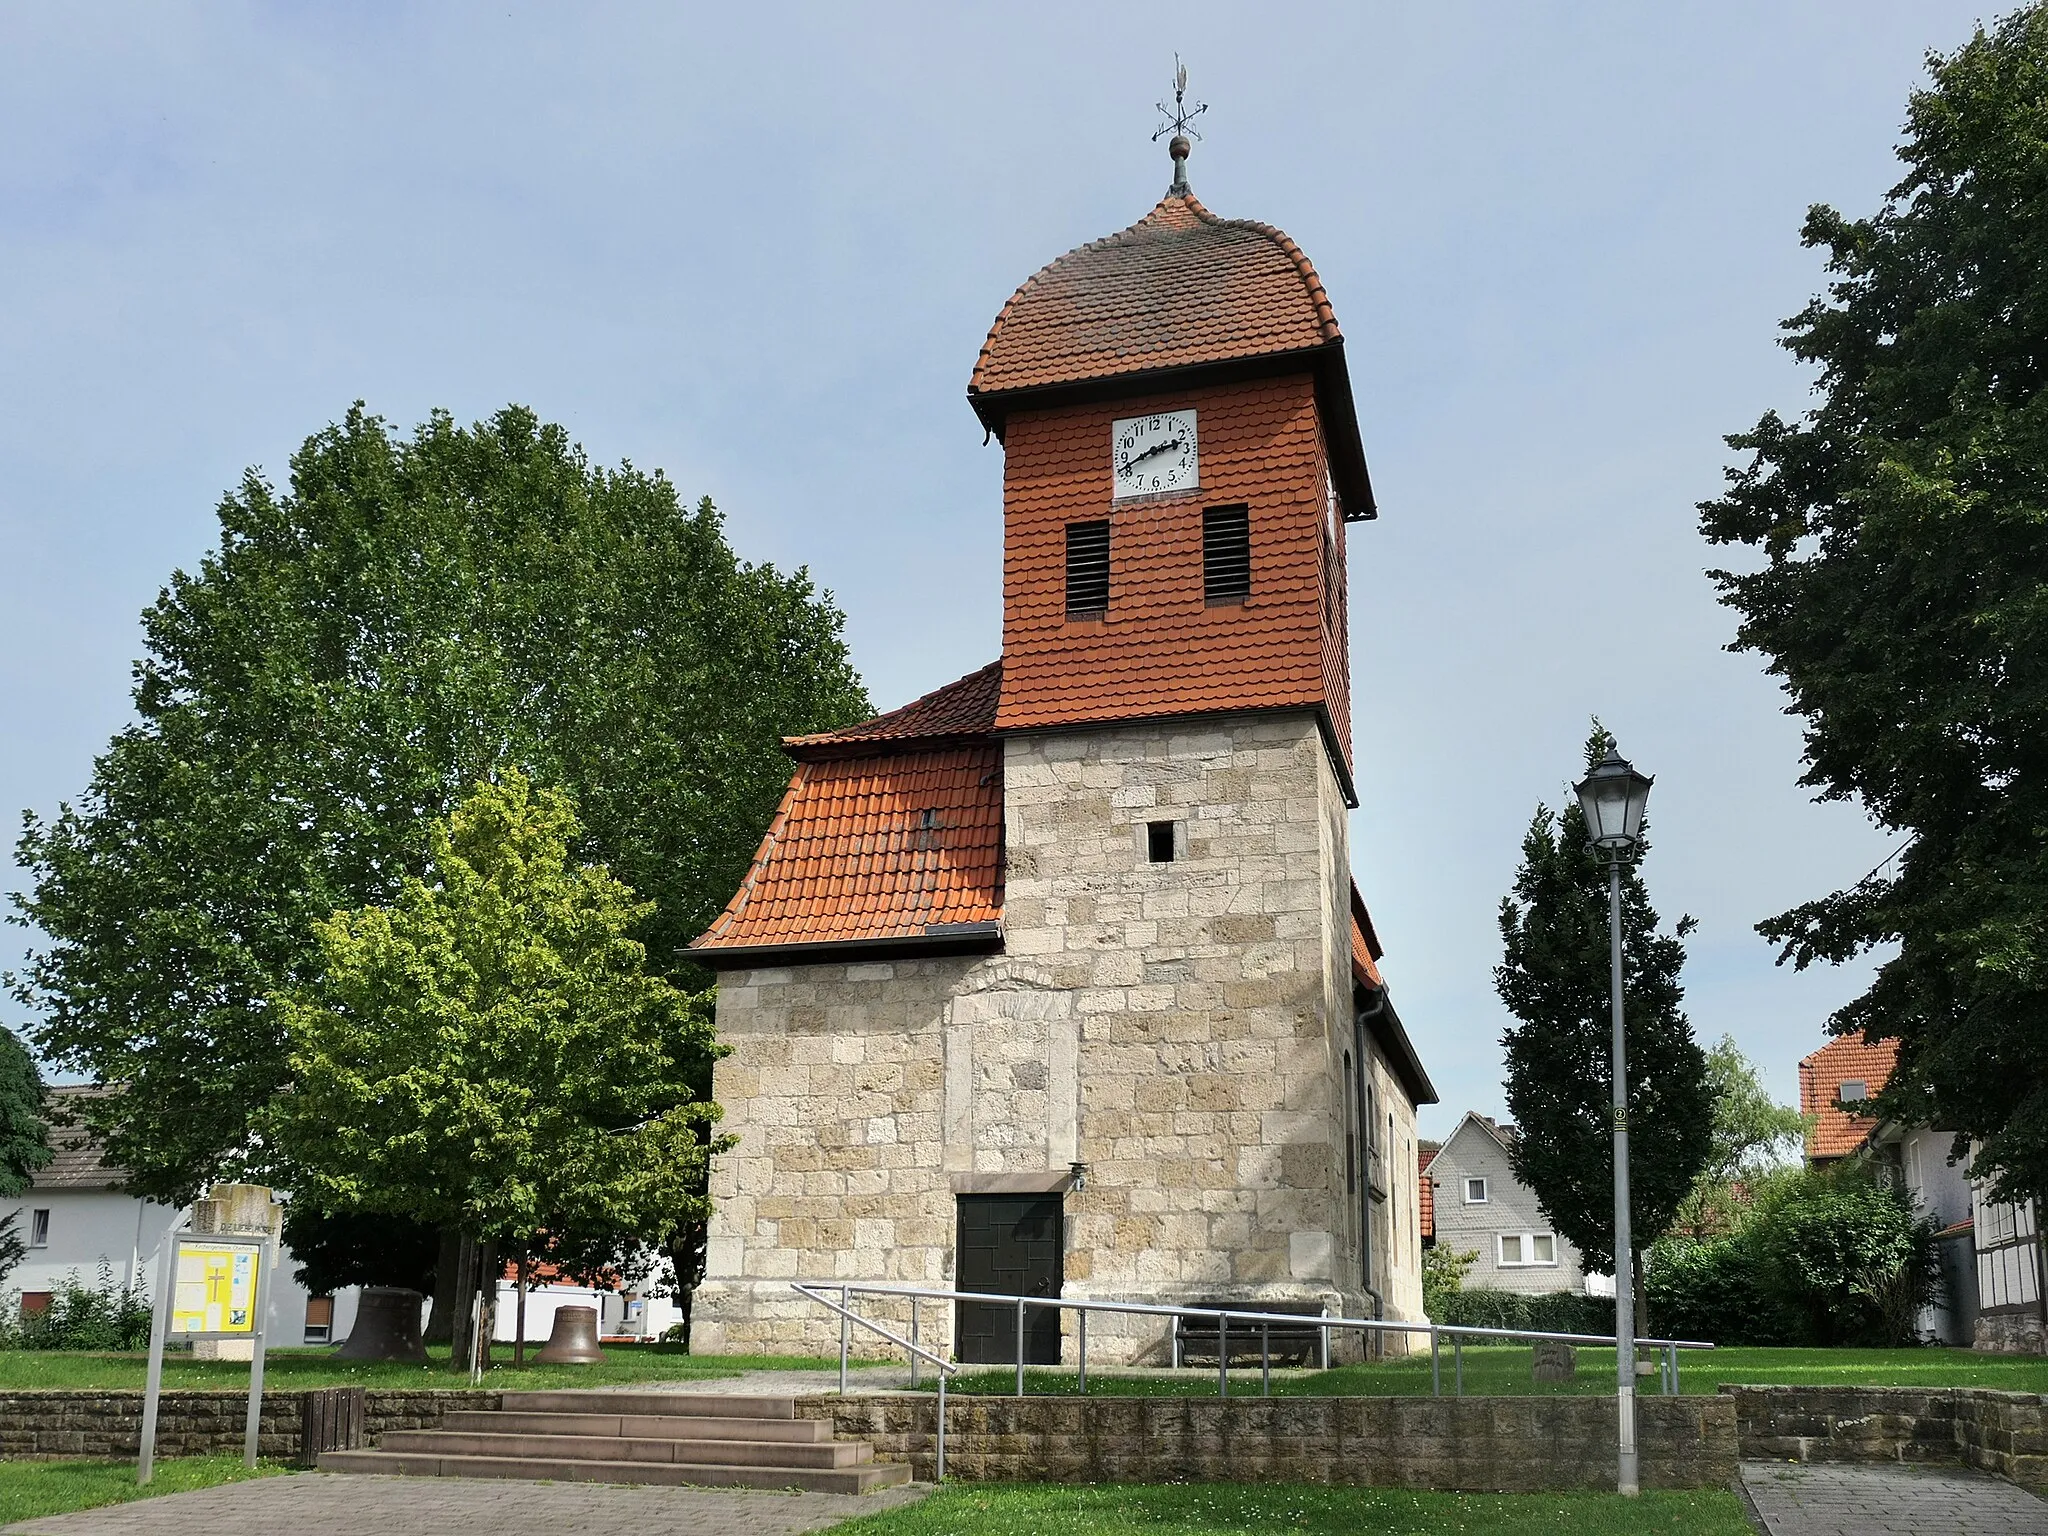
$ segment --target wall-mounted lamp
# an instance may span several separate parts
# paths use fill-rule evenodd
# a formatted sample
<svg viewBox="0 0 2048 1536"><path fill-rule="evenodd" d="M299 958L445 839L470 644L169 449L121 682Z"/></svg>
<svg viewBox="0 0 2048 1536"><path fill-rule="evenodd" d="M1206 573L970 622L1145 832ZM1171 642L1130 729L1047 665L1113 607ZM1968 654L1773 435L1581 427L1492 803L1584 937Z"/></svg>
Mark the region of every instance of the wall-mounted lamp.
<svg viewBox="0 0 2048 1536"><path fill-rule="evenodd" d="M1086 1185L1087 1169L1088 1165L1084 1162L1077 1161L1070 1163L1070 1189L1076 1192L1084 1191Z"/></svg>

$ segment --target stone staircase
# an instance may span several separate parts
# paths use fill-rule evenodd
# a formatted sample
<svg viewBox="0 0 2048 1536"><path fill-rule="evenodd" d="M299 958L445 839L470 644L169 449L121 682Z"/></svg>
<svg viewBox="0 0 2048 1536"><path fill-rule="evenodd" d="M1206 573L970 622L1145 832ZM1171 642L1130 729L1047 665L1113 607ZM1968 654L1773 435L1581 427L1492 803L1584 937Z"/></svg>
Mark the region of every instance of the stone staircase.
<svg viewBox="0 0 2048 1536"><path fill-rule="evenodd" d="M869 1442L834 1439L830 1421L797 1419L791 1397L574 1390L504 1392L499 1410L449 1410L439 1430L388 1431L377 1448L324 1452L317 1463L325 1471L398 1475L768 1488L858 1494L910 1480L908 1465L876 1462Z"/></svg>

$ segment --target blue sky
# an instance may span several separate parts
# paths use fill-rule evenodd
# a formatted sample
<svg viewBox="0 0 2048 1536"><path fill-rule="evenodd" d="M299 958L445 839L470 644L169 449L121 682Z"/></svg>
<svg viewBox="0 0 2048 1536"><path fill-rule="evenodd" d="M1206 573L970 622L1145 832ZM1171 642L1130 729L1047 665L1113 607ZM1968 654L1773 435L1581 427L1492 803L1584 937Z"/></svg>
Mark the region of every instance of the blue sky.
<svg viewBox="0 0 2048 1536"><path fill-rule="evenodd" d="M1695 914L1688 1006L1703 1040L1732 1032L1785 1097L1829 1010L1861 987L1860 969L1794 977L1751 930L1755 920L1863 874L1890 848L1851 806L1814 806L1798 788L1799 729L1711 596L1692 504L1718 489L1725 433L1802 402L1810 382L1772 341L1822 279L1796 232L1812 201L1866 213L1898 175L1891 151L1925 51L1962 42L1981 9L1949 2L1458 4L917 7L146 4L0 9L0 808L48 810L86 784L93 755L124 721L141 608L211 545L215 502L250 464L279 474L295 445L358 400L403 425L440 405L469 420L515 400L567 425L595 459L663 467L686 496L712 495L744 556L809 567L845 608L855 660L884 708L969 671L999 650L1001 449L984 445L963 390L986 326L1014 286L1050 257L1141 217L1169 179L1152 131L1177 48L1208 111L1190 179L1212 210L1281 225L1314 259L1342 319L1381 515L1351 546L1359 785L1353 860L1383 936L1396 1000L1444 1097L1424 1133L1501 1105L1495 914L1534 803L1561 795L1593 713L1656 781L1651 889L1666 915Z"/></svg>

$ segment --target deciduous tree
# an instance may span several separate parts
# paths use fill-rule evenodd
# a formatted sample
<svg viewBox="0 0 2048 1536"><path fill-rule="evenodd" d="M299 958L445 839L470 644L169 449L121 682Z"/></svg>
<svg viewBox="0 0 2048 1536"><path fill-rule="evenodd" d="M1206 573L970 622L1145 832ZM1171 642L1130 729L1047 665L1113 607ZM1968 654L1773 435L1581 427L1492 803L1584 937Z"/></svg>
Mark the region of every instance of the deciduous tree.
<svg viewBox="0 0 2048 1536"><path fill-rule="evenodd" d="M1947 56L1930 56L1931 83L1912 97L1899 154L1906 172L1874 215L1858 220L1816 205L1805 220L1804 243L1827 252L1828 290L1785 324L1784 346L1818 370L1818 404L1795 422L1771 412L1729 444L1749 456L1722 497L1700 508L1707 539L1755 551L1761 562L1712 574L1741 619L1734 647L1762 655L1805 723L1806 783L1823 799L1856 800L1901 842L1896 856L1865 880L1759 924L1796 966L1892 948L1868 990L1833 1016L1835 1031L1900 1039L1899 1063L1878 1109L1982 1143L1976 1166L2012 1198L2048 1190L2048 484L2048 8L2021 7Z"/></svg>
<svg viewBox="0 0 2048 1536"><path fill-rule="evenodd" d="M302 1193L324 1209L390 1213L462 1232L490 1251L533 1252L567 1233L606 1233L660 1247L681 1223L705 1215L706 1127L718 1110L696 1091L713 1047L709 994L689 995L646 969L647 947L636 938L651 910L603 866L575 862L571 850L581 831L566 797L510 769L463 800L447 822L430 823L427 874L405 877L393 903L340 912L315 925L322 962L312 978L273 997L294 1086L276 1098L261 1124L300 1171Z"/></svg>
<svg viewBox="0 0 2048 1536"><path fill-rule="evenodd" d="M869 705L843 649L840 614L806 577L738 561L708 500L686 510L661 474L591 466L563 431L516 407L467 430L440 413L405 439L359 407L299 449L284 493L252 471L219 507L219 546L190 574L180 571L145 617L145 655L136 667L135 718L98 760L84 796L47 821L29 815L18 855L35 883L18 907L42 942L14 990L38 1014L32 1037L51 1063L129 1090L80 1107L139 1193L178 1202L215 1177L302 1186L304 1172L279 1167L251 1123L292 1080L274 995L311 980L325 963L314 932L333 912L389 903L427 864L430 827L470 785L510 764L572 794L582 821L579 855L608 867L648 899L635 921L653 972L695 981L683 949L734 889L787 780L778 738L862 718Z"/></svg>

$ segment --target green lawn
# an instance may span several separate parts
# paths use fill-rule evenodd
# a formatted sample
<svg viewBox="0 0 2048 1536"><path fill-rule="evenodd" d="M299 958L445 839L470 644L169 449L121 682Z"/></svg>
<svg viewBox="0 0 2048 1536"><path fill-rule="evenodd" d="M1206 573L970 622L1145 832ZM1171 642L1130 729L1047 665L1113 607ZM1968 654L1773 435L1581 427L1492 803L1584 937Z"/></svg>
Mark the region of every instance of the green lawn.
<svg viewBox="0 0 2048 1536"><path fill-rule="evenodd" d="M1461 1536L1632 1536L1752 1536L1737 1496L1724 1490L1648 1493L1632 1501L1608 1494L1469 1495L1281 1484L1190 1484L1150 1486L949 1485L915 1505L833 1526L832 1536L1034 1536L1056 1529L1063 1536L1219 1536L1223 1533L1433 1533L1459 1532Z"/></svg>
<svg viewBox="0 0 2048 1536"><path fill-rule="evenodd" d="M1712 1394L1724 1383L1810 1385L1980 1386L2023 1392L2048 1392L2048 1358L1983 1354L1963 1349L1726 1349L1680 1353L1681 1391ZM1538 1386L1533 1382L1529 1349L1488 1345L1464 1350L1465 1395L1603 1394L1614 1390L1614 1351L1580 1348L1577 1377L1572 1383ZM1431 1391L1431 1364L1426 1353L1409 1359L1319 1371L1275 1371L1272 1386L1274 1396L1426 1395ZM1218 1389L1214 1365L1165 1374L1122 1376L1090 1370L1089 1396L1213 1396ZM1015 1391L1014 1369L963 1370L948 1390L972 1394L1007 1395ZM1073 1394L1074 1371L1027 1370L1027 1392L1034 1395ZM1253 1364L1231 1370L1232 1395L1257 1395L1260 1390L1260 1370ZM1441 1363L1443 1393L1455 1392L1454 1353L1446 1346ZM1658 1377L1643 1378L1639 1390L1648 1395L1660 1391Z"/></svg>
<svg viewBox="0 0 2048 1536"><path fill-rule="evenodd" d="M266 1462L251 1473L238 1455L166 1460L155 1463L152 1483L146 1489L136 1486L134 1461L0 1461L0 1524L279 1473L288 1469Z"/></svg>
<svg viewBox="0 0 2048 1536"><path fill-rule="evenodd" d="M654 1344L606 1348L604 1362L586 1366L539 1366L531 1363L538 1346L528 1349L528 1366L514 1370L509 1345L497 1346L482 1385L487 1390L626 1385L648 1381L684 1381L728 1377L746 1369L837 1369L837 1358L782 1356L690 1356L678 1347ZM273 1349L266 1355L266 1393L328 1386L359 1385L381 1388L467 1388L469 1377L448 1369L446 1348L429 1351L435 1358L428 1366L340 1361L331 1349ZM0 1390L142 1389L146 1373L146 1353L0 1350ZM165 1358L165 1389L245 1389L250 1377L246 1362L193 1360L188 1354L172 1353Z"/></svg>

